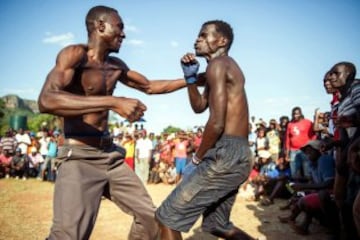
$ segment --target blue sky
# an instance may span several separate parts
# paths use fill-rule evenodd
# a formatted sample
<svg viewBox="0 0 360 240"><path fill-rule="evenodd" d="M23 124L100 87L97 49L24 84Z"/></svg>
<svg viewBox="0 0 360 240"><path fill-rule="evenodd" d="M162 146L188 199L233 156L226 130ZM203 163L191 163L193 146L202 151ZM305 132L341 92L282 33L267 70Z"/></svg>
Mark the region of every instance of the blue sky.
<svg viewBox="0 0 360 240"><path fill-rule="evenodd" d="M145 75L150 79L172 79L182 76L179 60L184 53L193 51L193 45L202 23L208 20L219 19L226 21L232 25L236 37L229 54L238 61L246 77L246 87L251 115L267 120L289 114L294 106L301 106L306 117L312 119L314 110L318 106L323 112L328 110L331 97L325 93L322 83L323 76L331 66L340 61L351 61L360 69L360 1L356 0L333 1L329 0L279 0L275 1L259 0L227 0L221 1L205 0L159 1L121 0L94 1L46 0L27 1L15 0L5 0L0 2L0 28L2 32L0 40L0 67L1 71L0 84L0 97L9 94L16 94L23 98L36 100L48 72L54 66L56 55L62 47L72 43L87 43L87 36L84 22L87 11L94 5L106 5L117 8L124 21L127 37L119 53L114 55L124 60L133 69ZM173 94L148 96L119 84L114 95L138 98L147 104L149 110L145 113L146 127L151 131L159 132L165 127L171 125L187 129L207 123L208 112L196 116L191 110L185 88ZM205 61L200 58L201 70L205 68Z"/></svg>

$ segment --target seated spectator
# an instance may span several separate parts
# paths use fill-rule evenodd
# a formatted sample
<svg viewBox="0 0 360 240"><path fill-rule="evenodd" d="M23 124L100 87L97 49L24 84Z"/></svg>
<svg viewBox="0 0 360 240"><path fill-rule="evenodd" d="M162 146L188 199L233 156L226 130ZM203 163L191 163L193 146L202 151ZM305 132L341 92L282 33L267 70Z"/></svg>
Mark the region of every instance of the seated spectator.
<svg viewBox="0 0 360 240"><path fill-rule="evenodd" d="M10 174L11 164L12 159L12 155L10 154L9 150L5 149L3 149L1 154L0 155L0 178L4 177L9 178Z"/></svg>
<svg viewBox="0 0 360 240"><path fill-rule="evenodd" d="M271 185L274 185L271 183L276 181L273 179L275 179L279 176L279 172L277 168L276 164L271 158L271 153L268 151L261 151L259 154L259 161L261 165L260 171L258 177L257 175L253 181L254 186L255 184L255 190L254 199L255 201L259 201L261 196L265 195Z"/></svg>
<svg viewBox="0 0 360 240"><path fill-rule="evenodd" d="M242 185L242 190L247 191L247 188L249 184L252 185L254 180L258 176L260 172L261 164L257 161L255 161L248 178Z"/></svg>
<svg viewBox="0 0 360 240"><path fill-rule="evenodd" d="M22 154L22 150L19 148L17 148L15 154L12 159L11 164L10 172L10 176L15 178L17 179L21 178L24 180L28 179L27 178L27 171L28 165L27 158L27 154Z"/></svg>
<svg viewBox="0 0 360 240"><path fill-rule="evenodd" d="M176 169L174 162L171 162L164 175L163 174L161 178L163 182L163 183L168 184L172 184L176 183L176 178L177 174Z"/></svg>
<svg viewBox="0 0 360 240"><path fill-rule="evenodd" d="M151 169L148 183L152 183L156 184L162 182L162 177L163 179L167 169L168 168L166 163L162 161L158 161L153 163L155 164Z"/></svg>
<svg viewBox="0 0 360 240"><path fill-rule="evenodd" d="M299 199L288 216L278 216L281 223L289 223L296 233L304 235L308 234L310 225L313 217L316 217L322 223L326 224L326 220L325 216L327 216L322 207L321 198L321 190L329 192L332 190L335 176L335 164L333 156L322 153L321 147L322 143L318 140L313 140L304 145L301 149L310 161L310 171L312 179L312 182L308 183L293 183L292 188L296 191L312 191L312 193L307 194ZM305 218L300 224L296 224L296 219L303 211L305 214Z"/></svg>
<svg viewBox="0 0 360 240"><path fill-rule="evenodd" d="M281 155L276 162L276 169L278 172L278 176L274 176L274 178L270 178L269 181L268 186L265 186L265 190L267 190L267 193L261 201L261 205L266 206L270 205L274 203L274 199L279 197L288 199L291 195L292 193L287 189L286 184L288 183L291 176L291 172L289 164L285 159L284 155Z"/></svg>
<svg viewBox="0 0 360 240"><path fill-rule="evenodd" d="M32 147L31 152L32 153L28 154L28 159L29 163L28 174L26 174L30 177L36 177L39 179L41 179L41 170L44 159L40 153L38 151L36 147Z"/></svg>

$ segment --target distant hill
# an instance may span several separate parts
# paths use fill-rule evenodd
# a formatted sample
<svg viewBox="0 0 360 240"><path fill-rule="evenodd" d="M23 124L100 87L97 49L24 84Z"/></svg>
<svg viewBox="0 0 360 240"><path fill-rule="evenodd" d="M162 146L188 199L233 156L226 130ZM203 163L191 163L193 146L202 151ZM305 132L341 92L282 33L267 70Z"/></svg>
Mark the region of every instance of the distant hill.
<svg viewBox="0 0 360 240"><path fill-rule="evenodd" d="M4 101L5 107L5 108L10 110L19 109L31 111L33 113L39 113L39 111L37 101L33 100L31 100L23 99L18 96L13 94L9 94L0 98Z"/></svg>

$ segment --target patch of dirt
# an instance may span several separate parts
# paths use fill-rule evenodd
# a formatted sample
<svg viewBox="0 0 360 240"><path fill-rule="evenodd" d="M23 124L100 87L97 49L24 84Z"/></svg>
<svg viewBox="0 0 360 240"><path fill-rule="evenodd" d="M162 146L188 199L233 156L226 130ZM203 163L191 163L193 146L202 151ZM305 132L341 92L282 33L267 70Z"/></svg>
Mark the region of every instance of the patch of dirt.
<svg viewBox="0 0 360 240"><path fill-rule="evenodd" d="M0 240L4 239L19 240L29 239L36 240L42 240L46 238L51 226L52 216L52 204L53 184L32 179L26 181L11 179L0 179ZM278 215L287 214L278 210L279 205L283 205L286 200L276 200L275 204L267 207L263 207L259 204L255 202L248 202L242 196L238 195L236 202L232 211L231 219L233 223L253 237L258 237L262 236L269 240L277 240L286 239L297 240L304 239L304 236L300 236L294 233L289 225L280 223L277 218ZM100 209L96 224L90 240L107 239L112 239L126 240L132 222L132 218L124 213L114 204L108 200L103 200ZM146 186L156 206L159 206L164 199L172 190L174 186L160 184ZM202 233L200 228L201 220L200 218L190 231L181 235L186 240L215 240L218 239L206 233ZM307 237L316 240L326 239L325 230L314 220L310 229L311 234Z"/></svg>

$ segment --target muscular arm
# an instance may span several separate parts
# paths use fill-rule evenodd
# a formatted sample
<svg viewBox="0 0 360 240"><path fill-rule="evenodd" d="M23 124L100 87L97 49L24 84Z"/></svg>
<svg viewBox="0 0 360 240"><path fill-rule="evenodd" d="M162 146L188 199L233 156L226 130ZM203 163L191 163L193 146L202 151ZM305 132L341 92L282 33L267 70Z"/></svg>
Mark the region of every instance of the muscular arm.
<svg viewBox="0 0 360 240"><path fill-rule="evenodd" d="M186 85L184 78L172 80L149 80L143 75L135 71L131 70L129 70L126 75L125 78L120 80L121 82L130 87L134 88L143 92L147 94L163 94L172 92L185 87Z"/></svg>
<svg viewBox="0 0 360 240"><path fill-rule="evenodd" d="M188 93L190 101L191 106L194 112L197 113L201 113L205 111L207 109L208 105L208 90L209 92L208 86L204 84L205 86L205 88L202 94L201 95L197 87L201 85L205 78L205 76L203 75L199 75L197 84L192 84L188 85Z"/></svg>
<svg viewBox="0 0 360 240"><path fill-rule="evenodd" d="M198 158L202 159L206 152L211 148L212 148L225 129L225 124L227 108L227 100L226 77L227 67L221 60L217 59L210 63L207 68L206 77L208 85L208 94L209 110L210 114L204 130L202 141L196 155ZM201 103L204 104L205 100L200 100Z"/></svg>
<svg viewBox="0 0 360 240"><path fill-rule="evenodd" d="M74 94L66 90L76 79L74 79L75 70L81 63L86 54L84 46L80 45L75 45L63 49L59 54L56 60L56 65L50 72L47 77L39 97L38 101L40 112L44 113L48 113L65 117L69 117L109 110L110 109L131 121L138 119L141 114L133 117L134 111L140 111L141 113L147 109L142 103L137 100L120 97L106 96L87 96Z"/></svg>
<svg viewBox="0 0 360 240"><path fill-rule="evenodd" d="M61 116L76 116L88 113L103 111L110 108L114 97L106 96L86 96L76 95L66 91L64 89L72 83L74 75L75 69L81 62L86 52L81 46L72 46L62 50L57 57L55 67L51 70L46 79L46 81L43 87L38 100L40 112L53 114Z"/></svg>

